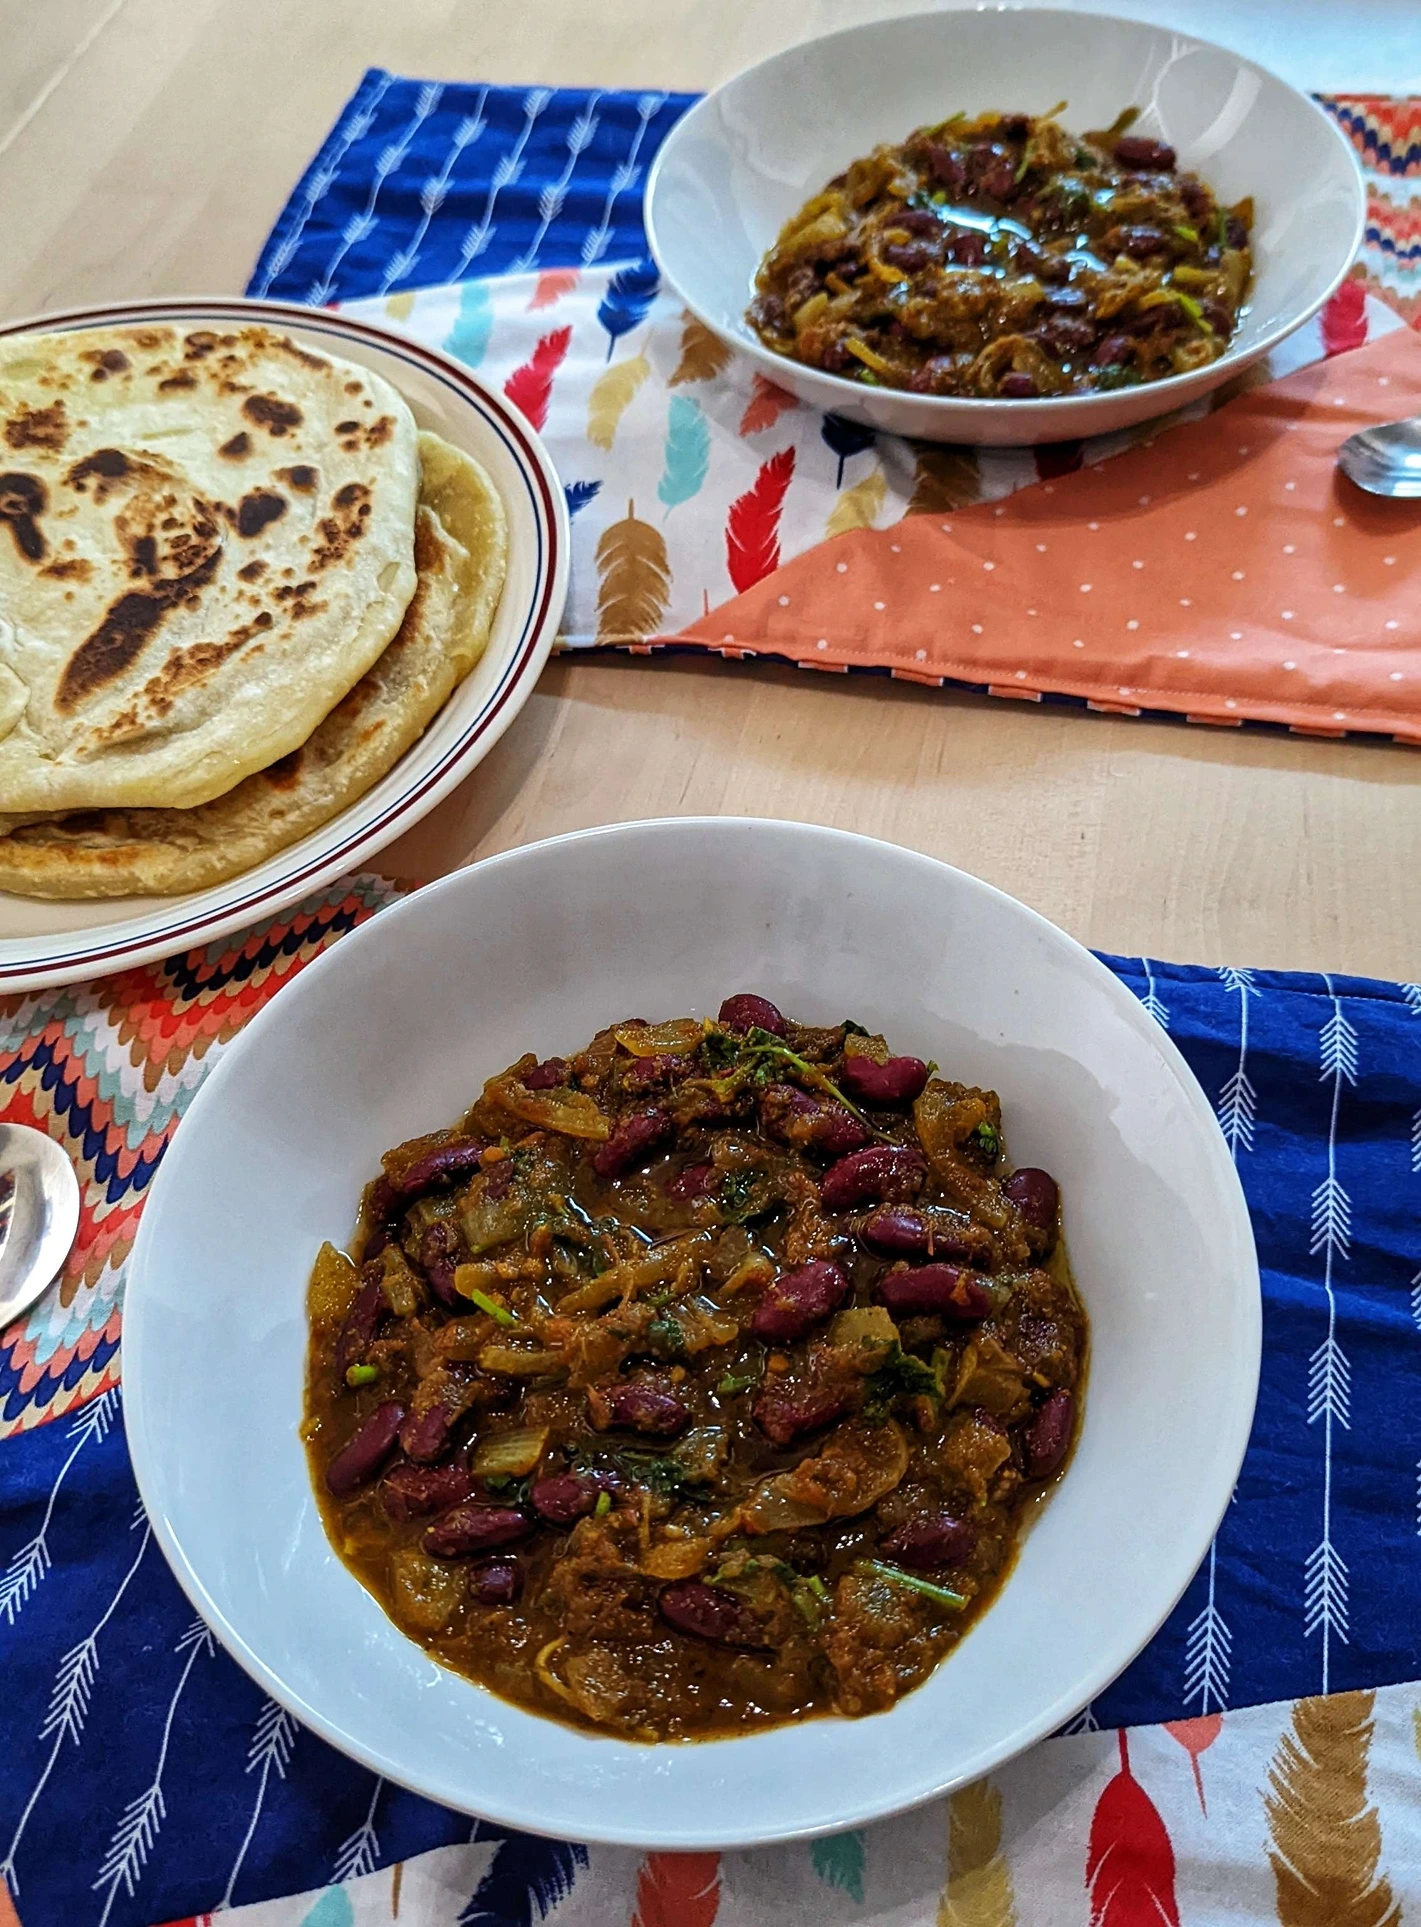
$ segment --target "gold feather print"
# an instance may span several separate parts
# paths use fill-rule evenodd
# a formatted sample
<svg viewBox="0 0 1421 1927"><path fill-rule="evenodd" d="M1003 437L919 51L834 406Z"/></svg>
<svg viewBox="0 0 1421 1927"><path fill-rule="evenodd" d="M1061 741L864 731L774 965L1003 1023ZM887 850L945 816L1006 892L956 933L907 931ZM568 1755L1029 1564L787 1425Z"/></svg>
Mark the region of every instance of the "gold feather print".
<svg viewBox="0 0 1421 1927"><path fill-rule="evenodd" d="M1294 1706L1291 1729L1283 1734L1273 1758L1264 1795L1280 1927L1399 1927L1401 1915L1387 1878L1378 1872L1381 1847L1380 1820L1367 1795L1367 1767L1373 1732L1374 1693L1358 1691L1299 1700Z"/></svg>
<svg viewBox="0 0 1421 1927"><path fill-rule="evenodd" d="M1001 1849L1001 1797L990 1781L983 1779L952 1795L948 1810L949 1832L948 1877L937 1909L937 1927L1016 1927L1017 1918L1010 1870Z"/></svg>
<svg viewBox="0 0 1421 1927"><path fill-rule="evenodd" d="M856 529L872 527L885 499L886 483L881 470L877 470L840 495L827 521L826 534L832 538Z"/></svg>
<svg viewBox="0 0 1421 1927"><path fill-rule="evenodd" d="M1421 1705L1413 1709L1413 1739L1418 1756L1421 1756Z"/></svg>
<svg viewBox="0 0 1421 1927"><path fill-rule="evenodd" d="M414 307L415 293L411 290L389 295L385 302L385 311L388 316L400 322L407 320Z"/></svg>
<svg viewBox="0 0 1421 1927"><path fill-rule="evenodd" d="M587 437L594 445L607 451L612 448L620 420L650 373L650 365L645 356L640 355L615 364L604 373L593 388L589 400Z"/></svg>
<svg viewBox="0 0 1421 1927"><path fill-rule="evenodd" d="M976 454L972 449L948 445L920 444L914 446L915 462L914 484L906 514L943 513L969 506L981 498L981 482Z"/></svg>
<svg viewBox="0 0 1421 1927"><path fill-rule="evenodd" d="M686 312L683 317L684 323L677 366L670 379L670 387L713 379L721 373L732 359L732 350L695 317Z"/></svg>
<svg viewBox="0 0 1421 1927"><path fill-rule="evenodd" d="M656 527L635 517L634 503L629 501L626 519L610 525L599 539L595 558L599 575L598 610L598 642L605 643L640 641L654 634L667 608L672 578L664 542Z"/></svg>

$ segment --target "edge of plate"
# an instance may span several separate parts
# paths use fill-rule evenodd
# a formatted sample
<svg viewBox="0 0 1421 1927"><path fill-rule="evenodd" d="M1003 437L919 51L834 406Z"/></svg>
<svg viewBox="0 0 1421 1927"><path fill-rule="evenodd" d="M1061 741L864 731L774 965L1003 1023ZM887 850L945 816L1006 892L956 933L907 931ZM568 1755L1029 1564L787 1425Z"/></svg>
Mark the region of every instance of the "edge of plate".
<svg viewBox="0 0 1421 1927"><path fill-rule="evenodd" d="M112 937L126 927L119 921L63 936L84 938L81 944L64 941L46 957L18 959L9 955L15 940L0 940L0 994L46 990L146 963L219 939L289 908L362 863L417 822L449 794L499 739L527 699L550 653L568 593L571 530L563 488L548 453L524 413L456 360L410 336L361 318L294 303L220 296L176 296L79 306L0 323L0 341L23 334L148 319L262 318L394 352L464 392L467 399L493 420L532 484L536 518L545 525L547 545L530 614L506 674L456 744L370 825L226 907L182 917L183 896L171 899L176 918L155 931L142 928L161 912L129 920L132 935Z"/></svg>

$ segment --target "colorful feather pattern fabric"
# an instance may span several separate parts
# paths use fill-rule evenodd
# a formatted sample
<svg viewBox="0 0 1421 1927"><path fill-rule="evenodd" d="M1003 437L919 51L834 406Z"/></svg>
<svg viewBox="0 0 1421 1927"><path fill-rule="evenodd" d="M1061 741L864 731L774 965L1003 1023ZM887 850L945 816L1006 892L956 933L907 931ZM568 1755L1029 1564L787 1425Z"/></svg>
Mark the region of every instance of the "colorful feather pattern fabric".
<svg viewBox="0 0 1421 1927"><path fill-rule="evenodd" d="M855 530L872 527L883 506L888 488L882 470L876 470L861 481L840 494L826 522L826 534L830 539Z"/></svg>
<svg viewBox="0 0 1421 1927"><path fill-rule="evenodd" d="M597 311L598 322L609 336L606 359L610 360L618 339L643 323L659 288L659 274L653 262L644 261L619 270L612 278Z"/></svg>
<svg viewBox="0 0 1421 1927"><path fill-rule="evenodd" d="M1326 355L1331 356L1363 345L1367 337L1366 294L1364 282L1350 278L1340 286L1324 307L1321 318L1322 337Z"/></svg>
<svg viewBox="0 0 1421 1927"><path fill-rule="evenodd" d="M740 436L746 437L762 432L775 424L783 413L799 406L798 398L757 371L753 377L751 396L740 419L738 431Z"/></svg>
<svg viewBox="0 0 1421 1927"><path fill-rule="evenodd" d="M1217 1741L1223 1725L1222 1714L1210 1713L1187 1719L1164 1723L1164 1730L1184 1748L1189 1757L1201 1811L1207 1818L1207 1803L1200 1762L1202 1754Z"/></svg>
<svg viewBox="0 0 1421 1927"><path fill-rule="evenodd" d="M910 515L944 513L970 505L981 498L981 480L976 451L949 444L914 444L914 478L906 513Z"/></svg>
<svg viewBox="0 0 1421 1927"><path fill-rule="evenodd" d="M460 292L457 317L442 344L445 351L471 368L479 368L487 349L493 322L493 313L488 284L482 281L465 282Z"/></svg>
<svg viewBox="0 0 1421 1927"><path fill-rule="evenodd" d="M735 588L741 593L779 566L779 529L784 500L795 469L795 450L789 446L762 464L752 487L732 503L726 527L727 568Z"/></svg>
<svg viewBox="0 0 1421 1927"><path fill-rule="evenodd" d="M598 611L599 640L622 644L642 641L656 634L667 607L672 578L665 543L656 528L636 517L634 503L629 502L626 518L607 527L599 541L595 555L599 578Z"/></svg>
<svg viewBox="0 0 1421 1927"><path fill-rule="evenodd" d="M850 458L873 447L876 439L875 430L831 413L822 417L821 438L837 458L835 489L842 487L845 462Z"/></svg>
<svg viewBox="0 0 1421 1927"><path fill-rule="evenodd" d="M712 380L724 372L733 358L733 350L692 314L684 317L677 365L670 378L670 387Z"/></svg>
<svg viewBox="0 0 1421 1927"><path fill-rule="evenodd" d="M519 1833L503 1837L490 1864L458 1919L458 1927L536 1927L573 1891L579 1872L588 1866L588 1850L580 1845L536 1839ZM485 1822L475 1821L475 1840L485 1832Z"/></svg>
<svg viewBox="0 0 1421 1927"><path fill-rule="evenodd" d="M545 427L554 376L565 358L572 339L571 326L553 331L540 339L531 358L512 373L504 385L504 393L524 414L535 429L540 430Z"/></svg>
<svg viewBox="0 0 1421 1927"><path fill-rule="evenodd" d="M581 273L576 268L554 268L538 274L533 294L528 303L529 311L538 311L554 305L565 295L577 288Z"/></svg>
<svg viewBox="0 0 1421 1927"><path fill-rule="evenodd" d="M1399 1927L1401 1915L1388 1878L1380 1871L1381 1831L1377 1810L1368 1797L1368 1761L1374 1733L1374 1693L1350 1692L1296 1702L1290 1730L1282 1737L1269 1770L1265 1800L1280 1927Z"/></svg>
<svg viewBox="0 0 1421 1927"><path fill-rule="evenodd" d="M720 1855L713 1853L675 1853L655 1852L646 1854L638 1874L635 1906L630 1927L713 1927L720 1905Z"/></svg>
<svg viewBox="0 0 1421 1927"><path fill-rule="evenodd" d="M645 356L637 356L615 364L598 381L591 392L588 405L587 439L605 452L612 449L621 419L650 373L650 365Z"/></svg>
<svg viewBox="0 0 1421 1927"><path fill-rule="evenodd" d="M670 399L663 472L658 488L658 498L669 510L695 496L704 484L710 459L711 435L705 416L693 398L673 394Z"/></svg>
<svg viewBox="0 0 1421 1927"><path fill-rule="evenodd" d="M948 1877L937 1907L937 1927L1017 1927L1017 1913L1011 1873L1002 1848L1002 1804L1000 1794L990 1780L983 1779L951 1796L948 1805Z"/></svg>
<svg viewBox="0 0 1421 1927"><path fill-rule="evenodd" d="M575 517L579 511L589 505L598 495L602 486L600 478L589 480L575 480L564 483L564 493L570 517Z"/></svg>
<svg viewBox="0 0 1421 1927"><path fill-rule="evenodd" d="M1091 1927L1181 1927L1175 1888L1176 1873L1175 1858L1170 1836L1156 1806L1131 1772L1127 1738L1123 1729L1118 1735L1120 1769L1101 1794L1090 1827L1085 1876L1091 1905Z"/></svg>
<svg viewBox="0 0 1421 1927"><path fill-rule="evenodd" d="M866 1858L865 1835L861 1828L815 1840L811 1843L810 1860L814 1872L825 1885L844 1892L858 1905L863 1905Z"/></svg>

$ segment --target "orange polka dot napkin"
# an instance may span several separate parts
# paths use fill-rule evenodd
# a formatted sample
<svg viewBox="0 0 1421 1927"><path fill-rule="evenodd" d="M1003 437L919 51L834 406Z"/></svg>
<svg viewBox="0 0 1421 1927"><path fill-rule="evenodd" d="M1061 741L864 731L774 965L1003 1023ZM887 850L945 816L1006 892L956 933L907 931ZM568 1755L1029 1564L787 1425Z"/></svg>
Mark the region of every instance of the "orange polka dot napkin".
<svg viewBox="0 0 1421 1927"><path fill-rule="evenodd" d="M810 549L683 630L679 638L733 652L771 652L817 668L875 667L921 682L963 681L1027 699L1062 693L1113 711L1159 710L1224 725L1257 719L1324 736L1369 730L1421 745L1421 503L1388 503L1361 494L1334 469L1338 445L1357 428L1421 411L1421 338L1404 328L1245 394L1112 459L952 513L911 515L887 529L860 528Z"/></svg>

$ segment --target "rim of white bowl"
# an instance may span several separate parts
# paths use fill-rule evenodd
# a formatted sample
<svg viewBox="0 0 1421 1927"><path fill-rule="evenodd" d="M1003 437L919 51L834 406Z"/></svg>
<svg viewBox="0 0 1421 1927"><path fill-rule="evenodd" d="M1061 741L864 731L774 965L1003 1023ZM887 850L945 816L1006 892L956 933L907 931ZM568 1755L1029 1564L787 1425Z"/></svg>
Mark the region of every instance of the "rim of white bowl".
<svg viewBox="0 0 1421 1927"><path fill-rule="evenodd" d="M315 994L337 956L361 951L376 929L415 917L432 894L465 887L468 875L524 861L533 853L635 834L794 832L870 850L886 849L950 876L1021 914L1036 929L1084 964L1131 1027L1162 1055L1176 1077L1182 1097L1214 1144L1221 1189L1229 1198L1247 1366L1220 1431L1230 1471L1210 1516L1209 1532L1173 1570L1162 1606L1128 1651L1094 1667L1084 1683L1051 1703L1023 1730L1005 1737L964 1770L935 1778L927 1767L911 1787L884 1797L867 1789L861 1802L820 1822L784 1828L767 1825L729 1840L711 1824L670 1829L649 1840L646 1832L615 1823L577 1828L582 1843L678 1851L739 1849L813 1839L914 1809L994 1770L1058 1730L1126 1669L1156 1634L1187 1589L1228 1506L1251 1434L1261 1368L1262 1304L1255 1242L1242 1187L1213 1108L1179 1048L1104 963L1077 940L1004 890L910 846L799 820L704 815L643 819L569 832L516 847L439 878L378 913L316 959L248 1022L199 1089L183 1123L219 1105L233 1066L265 1033L277 1003ZM154 1500L153 1469L158 1456L147 1429L142 1392L147 1316L142 1281L147 1259L149 1212L145 1207L130 1261L124 1318L125 1351L134 1366L125 1373L124 1425L137 1488L158 1544L189 1601L244 1671L308 1729L356 1762L436 1804L541 1837L566 1838L554 1817L493 1793L473 1807L468 1793L408 1772L287 1686L279 1671L244 1641L190 1563L169 1520ZM761 1735L753 1733L665 1749L672 1761L681 1754L751 1744ZM593 1734L593 1744L635 1744ZM161 1165L153 1185L164 1183Z"/></svg>
<svg viewBox="0 0 1421 1927"><path fill-rule="evenodd" d="M998 3L990 8L945 6L892 15L878 21L861 22L798 41L740 70L703 95L673 127L653 160L643 197L643 219L649 248L660 271L699 320L727 344L834 386L847 399L863 402L864 385L779 353L761 341L730 330L713 319L688 296L668 267L658 244L654 214L655 193L666 155L674 139L738 81L810 46L848 38L907 21L934 21L960 13L1061 16L1062 8ZM1349 164L1354 197L1353 231L1347 255L1321 293L1290 319L1277 323L1244 353L1233 344L1207 368L1211 371L1236 368L1258 361L1318 313L1348 277L1366 235L1367 187L1355 151L1337 124L1318 103L1257 61L1186 29L1163 28L1154 22L1101 12L1070 9L1072 20L1170 35L1178 41L1225 56L1283 90L1324 123ZM1015 404L996 398L920 395L908 390L893 388L875 391L885 396L906 395L936 413L948 410L997 411ZM1119 390L1075 395L1038 397L1025 404L1033 409L1080 410L1094 403L1119 399ZM1172 397L1181 385L1195 381L1203 369L1163 377L1146 385L1151 392ZM1157 413L1166 413L1175 404L1170 399Z"/></svg>

